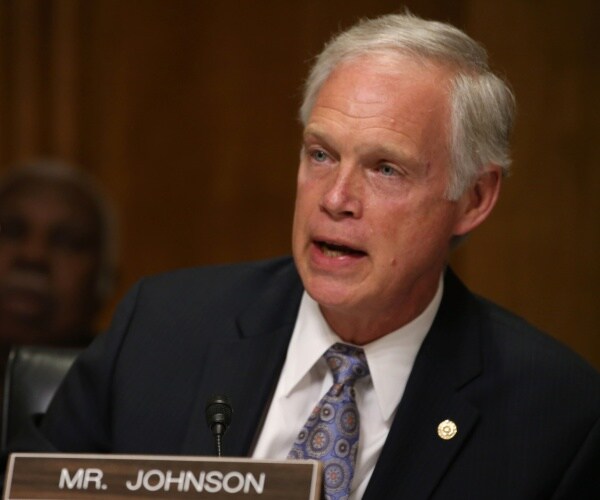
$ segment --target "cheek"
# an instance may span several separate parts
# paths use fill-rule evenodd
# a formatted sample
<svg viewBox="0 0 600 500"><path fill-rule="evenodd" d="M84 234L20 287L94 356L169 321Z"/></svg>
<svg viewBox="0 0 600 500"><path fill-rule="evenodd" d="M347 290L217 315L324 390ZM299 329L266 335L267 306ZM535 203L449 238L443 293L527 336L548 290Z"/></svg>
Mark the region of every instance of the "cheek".
<svg viewBox="0 0 600 500"><path fill-rule="evenodd" d="M369 200L365 201L364 206L364 210L365 214L373 214L373 216L365 216L368 234L383 244L388 244L392 248L397 245L398 241L402 240L412 225L414 216L410 212L410 206L404 202L394 200L383 203L379 202L374 196Z"/></svg>
<svg viewBox="0 0 600 500"><path fill-rule="evenodd" d="M307 180L301 180L299 179L296 192L295 209L294 219L296 223L300 223L304 222L308 215L319 206L318 184L313 181Z"/></svg>
<svg viewBox="0 0 600 500"><path fill-rule="evenodd" d="M435 203L420 204L416 205L406 202L380 207L374 207L379 216L370 222L369 229L374 240L378 241L378 246L384 251L385 259L395 265L399 260L417 256L422 253L426 253L431 246L438 246L449 238L449 216L447 207L442 207Z"/></svg>
<svg viewBox="0 0 600 500"><path fill-rule="evenodd" d="M6 271L11 267L11 263L14 261L12 252L7 250L8 249L2 248L4 249L0 249L0 274Z"/></svg>
<svg viewBox="0 0 600 500"><path fill-rule="evenodd" d="M295 253L299 251L304 239L305 227L305 221L306 217L304 212L305 203L303 203L303 192L299 187L296 196L292 230L292 240L293 250Z"/></svg>
<svg viewBox="0 0 600 500"><path fill-rule="evenodd" d="M85 297L95 281L95 269L97 269L97 263L95 259L86 257L75 258L65 257L55 259L54 266L54 282L56 291L63 296L68 296L75 301Z"/></svg>

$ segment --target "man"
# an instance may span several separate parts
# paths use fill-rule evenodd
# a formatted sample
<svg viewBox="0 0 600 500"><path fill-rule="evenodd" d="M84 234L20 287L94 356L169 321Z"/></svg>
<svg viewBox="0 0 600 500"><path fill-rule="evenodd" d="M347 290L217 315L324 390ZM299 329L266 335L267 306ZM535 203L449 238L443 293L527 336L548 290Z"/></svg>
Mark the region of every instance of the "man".
<svg viewBox="0 0 600 500"><path fill-rule="evenodd" d="M484 498L489 499L596 498L600 492L596 469L600 455L600 376L573 354L511 314L471 294L446 267L451 245L485 221L495 203L509 162L508 143L514 99L505 84L488 70L485 51L456 28L404 14L362 22L334 39L320 55L308 79L302 112L304 131L293 232L293 259L181 271L141 281L121 304L111 330L77 361L34 436L19 445L31 449L172 454L212 454L212 436L203 424L205 403L212 392L229 394L235 415L222 447L226 455L278 458L319 455L324 462L326 498Z"/></svg>
<svg viewBox="0 0 600 500"><path fill-rule="evenodd" d="M105 203L93 183L84 174L62 164L51 162L39 162L11 170L0 182L0 341L5 352L14 344L36 344L82 346L92 341L93 323L96 313L110 292L114 265L114 238L111 227L111 218Z"/></svg>

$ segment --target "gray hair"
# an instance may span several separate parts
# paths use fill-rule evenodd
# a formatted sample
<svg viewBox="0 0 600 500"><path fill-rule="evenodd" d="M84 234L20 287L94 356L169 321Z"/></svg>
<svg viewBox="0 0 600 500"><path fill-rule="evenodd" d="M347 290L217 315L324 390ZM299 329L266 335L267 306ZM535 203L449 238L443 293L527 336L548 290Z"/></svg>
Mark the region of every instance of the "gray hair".
<svg viewBox="0 0 600 500"><path fill-rule="evenodd" d="M102 301L106 300L113 291L117 264L118 245L116 217L113 208L94 179L85 172L59 161L43 159L35 161L14 167L0 180L0 199L24 185L37 183L50 184L71 188L81 195L89 204L98 227L98 250L100 258L96 281L96 297Z"/></svg>
<svg viewBox="0 0 600 500"><path fill-rule="evenodd" d="M401 54L451 67L455 72L450 82L451 102L451 135L449 139L451 155L451 170L446 197L456 200L489 164L501 167L504 176L508 174L511 161L509 140L515 113L515 100L508 84L490 70L486 50L463 32L449 24L421 19L409 13L386 15L378 18L363 20L330 40L318 56L305 83L303 102L300 109L300 119L305 126L320 89L337 65L350 59L369 54Z"/></svg>

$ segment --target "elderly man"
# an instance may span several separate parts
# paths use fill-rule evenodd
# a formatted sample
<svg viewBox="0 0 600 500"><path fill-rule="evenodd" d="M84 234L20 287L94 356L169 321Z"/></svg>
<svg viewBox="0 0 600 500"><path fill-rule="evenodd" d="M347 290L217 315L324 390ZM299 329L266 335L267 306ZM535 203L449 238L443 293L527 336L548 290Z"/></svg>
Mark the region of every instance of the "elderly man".
<svg viewBox="0 0 600 500"><path fill-rule="evenodd" d="M506 85L489 71L485 51L457 28L407 15L393 15L362 22L333 39L320 55L308 79L302 111L304 131L293 232L293 258L176 272L140 281L121 305L110 331L80 357L27 446L38 450L89 451L173 454L212 454L212 435L203 425L205 400L215 391L230 395L236 415L224 443L224 454L264 458L316 458L323 461L325 498L479 499L596 498L600 495L597 468L600 451L600 376L573 354L520 319L469 292L446 266L452 244L482 223L494 207L509 162L508 143L514 100Z"/></svg>
<svg viewBox="0 0 600 500"><path fill-rule="evenodd" d="M39 162L11 170L0 182L0 341L5 351L13 344L85 345L91 342L95 315L110 291L114 268L114 237L111 227L111 217L105 202L95 186L83 173L56 162Z"/></svg>

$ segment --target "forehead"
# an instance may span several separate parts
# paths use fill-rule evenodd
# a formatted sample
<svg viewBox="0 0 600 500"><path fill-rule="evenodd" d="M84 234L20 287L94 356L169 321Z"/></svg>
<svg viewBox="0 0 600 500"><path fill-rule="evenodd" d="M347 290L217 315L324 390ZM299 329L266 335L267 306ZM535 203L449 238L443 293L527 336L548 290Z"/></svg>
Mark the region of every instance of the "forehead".
<svg viewBox="0 0 600 500"><path fill-rule="evenodd" d="M376 53L354 57L338 64L324 83L317 96L315 105L323 104L323 102L344 104L350 106L349 111L354 115L360 115L363 110L373 114L389 114L396 109L400 110L410 107L416 112L424 112L449 108L450 80L453 74L451 69L431 61L400 54L380 54Z"/></svg>
<svg viewBox="0 0 600 500"><path fill-rule="evenodd" d="M77 223L83 226L87 226L91 229L98 230L98 217L92 201L76 187L65 183L38 181L23 181L5 190L0 197L0 212L7 213L16 213L29 220L44 224L63 222Z"/></svg>
<svg viewBox="0 0 600 500"><path fill-rule="evenodd" d="M398 54L371 54L354 58L340 63L325 82L319 92L307 124L305 135L323 131L354 132L352 138L354 142L375 144L386 141L404 150L407 155L416 157L420 160L429 161L434 154L447 154L450 123L450 86L452 71L448 68L432 62Z"/></svg>

